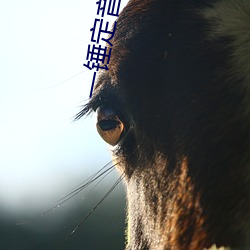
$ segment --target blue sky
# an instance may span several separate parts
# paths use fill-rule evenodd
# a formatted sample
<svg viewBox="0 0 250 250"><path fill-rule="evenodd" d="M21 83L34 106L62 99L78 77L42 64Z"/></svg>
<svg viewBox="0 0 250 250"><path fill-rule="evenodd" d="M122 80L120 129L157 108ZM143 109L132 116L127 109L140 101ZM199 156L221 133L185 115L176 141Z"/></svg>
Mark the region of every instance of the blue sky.
<svg viewBox="0 0 250 250"><path fill-rule="evenodd" d="M93 73L83 66L91 34L90 30L96 16L96 1L70 0L72 1L52 0L35 1L27 0L0 0L0 9L0 112L1 116L0 131L0 204L7 207L25 209L27 199L35 202L38 196L44 196L53 199L55 193L64 193L84 178L100 168L111 159L107 146L98 136L95 129L95 119L84 119L73 123L73 116L80 110L79 108L88 98ZM126 4L126 0L122 1L122 7Z"/></svg>

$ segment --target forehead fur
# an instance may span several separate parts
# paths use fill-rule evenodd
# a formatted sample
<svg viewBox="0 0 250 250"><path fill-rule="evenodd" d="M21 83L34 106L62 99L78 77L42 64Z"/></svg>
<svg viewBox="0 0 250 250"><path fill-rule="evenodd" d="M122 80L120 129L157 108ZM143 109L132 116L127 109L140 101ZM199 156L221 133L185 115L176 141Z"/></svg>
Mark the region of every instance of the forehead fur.
<svg viewBox="0 0 250 250"><path fill-rule="evenodd" d="M248 93L247 95L247 99L250 100L250 0L222 0L218 1L210 7L205 9L202 14L211 24L208 36L213 40L219 39L225 37L231 38L231 43L229 44L231 51L231 60L229 63L231 66L231 72L231 77L237 80L243 80L246 85ZM249 100L248 103L250 104Z"/></svg>

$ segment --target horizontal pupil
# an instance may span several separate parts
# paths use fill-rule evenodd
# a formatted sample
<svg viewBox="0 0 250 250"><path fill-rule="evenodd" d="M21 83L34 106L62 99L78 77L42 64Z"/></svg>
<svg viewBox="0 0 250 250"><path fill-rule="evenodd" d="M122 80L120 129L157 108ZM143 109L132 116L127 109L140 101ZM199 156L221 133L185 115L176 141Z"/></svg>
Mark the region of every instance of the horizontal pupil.
<svg viewBox="0 0 250 250"><path fill-rule="evenodd" d="M102 120L98 122L98 124L103 131L106 131L114 129L120 124L120 122L116 120Z"/></svg>

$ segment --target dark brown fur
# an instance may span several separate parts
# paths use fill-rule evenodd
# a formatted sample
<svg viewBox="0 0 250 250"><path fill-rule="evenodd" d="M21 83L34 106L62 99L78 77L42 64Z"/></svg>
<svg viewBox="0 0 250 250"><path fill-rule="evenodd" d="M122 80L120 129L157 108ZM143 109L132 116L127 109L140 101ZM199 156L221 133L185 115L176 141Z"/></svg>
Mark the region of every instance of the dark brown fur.
<svg viewBox="0 0 250 250"><path fill-rule="evenodd" d="M201 13L208 8L214 8L213 4L220 1L174 0L131 0L118 18L116 32L112 41L114 45L108 71L104 71L100 74L93 98L87 106L94 111L99 104L106 103L118 110L126 129L124 138L117 146L114 152L114 158L120 162L119 171L125 172L128 201L128 238L127 250L196 249L208 248L214 245L242 249L249 249L250 204L249 131L250 120L248 111L250 106L246 99L250 84L244 84L244 75L234 73L231 57L233 50L233 37L226 35L210 38L209 33L213 28L213 20L206 19Z"/></svg>

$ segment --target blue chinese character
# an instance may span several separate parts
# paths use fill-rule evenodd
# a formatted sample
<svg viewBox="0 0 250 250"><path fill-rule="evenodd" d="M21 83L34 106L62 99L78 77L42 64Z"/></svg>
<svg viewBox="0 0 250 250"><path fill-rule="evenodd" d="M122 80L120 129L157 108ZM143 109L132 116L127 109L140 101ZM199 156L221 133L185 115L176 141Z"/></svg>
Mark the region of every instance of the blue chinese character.
<svg viewBox="0 0 250 250"><path fill-rule="evenodd" d="M118 0L118 3L116 7L116 0L109 0L108 10L107 11L107 15L116 16L118 17L119 16L119 12L120 4L121 0ZM95 3L98 5L97 15L101 14L100 13L100 11L102 11L101 15L103 18L104 14L107 0L99 0L99 1ZM103 1L103 5L102 3Z"/></svg>
<svg viewBox="0 0 250 250"><path fill-rule="evenodd" d="M104 13L106 5L106 0L101 0L95 3L98 5L97 15L99 15L100 11L102 11L102 15L101 15L103 18L104 14ZM102 6L101 8L101 3L104 2Z"/></svg>
<svg viewBox="0 0 250 250"><path fill-rule="evenodd" d="M94 84L96 76L96 72L95 71L93 76L91 88L89 98L93 97L92 96L93 91L94 87Z"/></svg>
<svg viewBox="0 0 250 250"><path fill-rule="evenodd" d="M116 11L115 13L115 8L116 0L110 0L109 3L108 11L107 14L113 16L117 16L117 17L119 16L119 12L120 4L121 0L119 0L117 5L116 7ZM112 9L111 10L111 5L113 1Z"/></svg>
<svg viewBox="0 0 250 250"><path fill-rule="evenodd" d="M91 70L94 68L96 68L98 72L99 68L103 69L108 70L108 68L107 64L109 64L111 53L112 49L110 47L108 53L107 52L107 47L103 48L102 47L100 44L99 47L98 47L94 45L93 44L91 49L91 45L88 45L88 50L86 60L88 60L87 64L83 64L83 66L84 66ZM92 67L90 66L90 62L92 62ZM101 67L100 65L101 63Z"/></svg>
<svg viewBox="0 0 250 250"><path fill-rule="evenodd" d="M114 46L110 43L109 39L110 41L113 37L115 33L116 26L116 22L114 22L114 24L113 31L108 31L108 28L109 22L106 22L106 26L105 29L102 29L103 21L103 19L95 19L95 20L93 28L90 29L90 31L92 31L91 41L94 42L99 43L101 33L110 34L110 37L106 39L104 38L100 39L106 42L111 46ZM97 38L95 40L94 37L96 29L97 22L100 22L99 29L97 34Z"/></svg>

